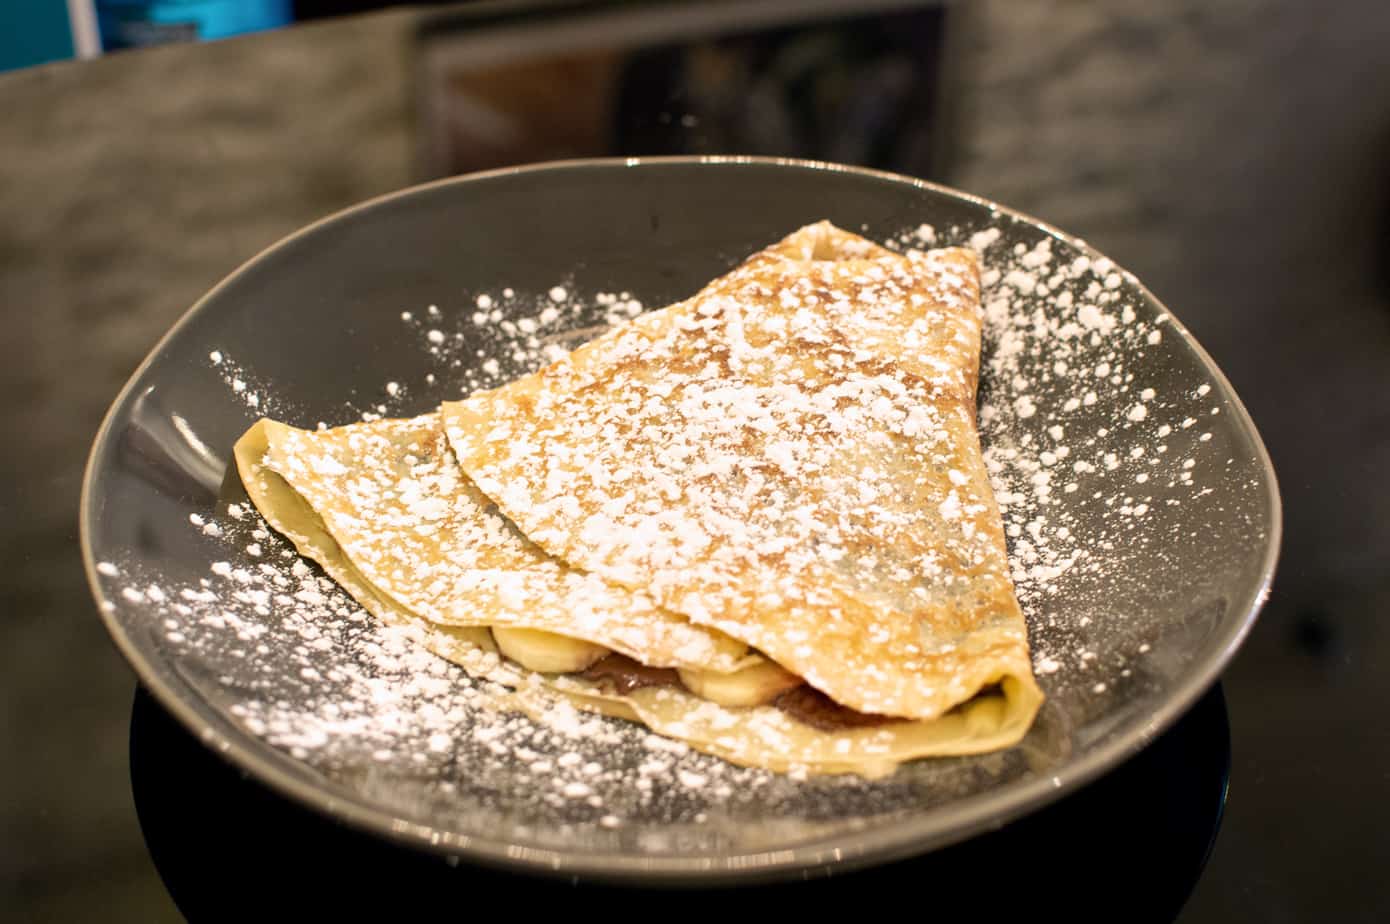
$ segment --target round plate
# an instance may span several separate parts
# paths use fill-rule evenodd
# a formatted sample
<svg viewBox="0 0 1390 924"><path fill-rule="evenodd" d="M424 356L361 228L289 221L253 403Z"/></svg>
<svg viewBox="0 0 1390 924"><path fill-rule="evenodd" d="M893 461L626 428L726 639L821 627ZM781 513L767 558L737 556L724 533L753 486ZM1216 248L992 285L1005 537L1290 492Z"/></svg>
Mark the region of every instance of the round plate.
<svg viewBox="0 0 1390 924"><path fill-rule="evenodd" d="M741 158L562 162L449 179L375 200L321 221L263 252L206 295L156 347L113 405L93 448L84 486L81 538L88 574L107 628L151 692L210 746L272 787L325 813L389 837L475 861L581 876L665 883L770 878L908 856L1001 825L1078 787L1138 750L1176 719L1216 678L1251 626L1271 580L1281 524L1271 463L1245 410L1213 362L1146 288L1078 239L984 200L910 178L825 164ZM582 729L538 726L479 707L461 670L399 650L398 639L356 615L325 585L327 624L307 622L297 602L307 572L274 535L261 532L228 463L233 442L262 413L302 426L348 424L365 414L411 415L539 363L546 344L573 344L635 299L653 308L686 296L748 254L822 217L895 246L973 245L984 254L986 319L981 429L1009 532L1011 556L1047 704L1023 744L1002 754L913 762L886 780L780 776L741 769L655 741L626 723L603 719ZM539 331L510 322L541 317Z"/></svg>

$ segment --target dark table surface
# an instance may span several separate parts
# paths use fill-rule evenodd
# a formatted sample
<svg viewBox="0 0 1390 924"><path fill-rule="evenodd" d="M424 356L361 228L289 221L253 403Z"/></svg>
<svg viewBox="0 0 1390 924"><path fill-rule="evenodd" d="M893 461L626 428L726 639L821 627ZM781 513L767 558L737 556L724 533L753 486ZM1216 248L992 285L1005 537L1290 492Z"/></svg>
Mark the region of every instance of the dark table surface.
<svg viewBox="0 0 1390 924"><path fill-rule="evenodd" d="M1287 516L1281 569L1259 624L1213 694L1141 758L1041 817L872 886L953 872L982 851L1016 858L1043 907L1122 920L1142 916L1080 899L1118 894L1115 855L1133 857L1132 902L1154 914L1177 894L1181 921L1379 921L1390 917L1390 739L1379 710L1390 695L1389 571L1390 331L1390 7L1246 0L1228 4L1129 0L1084 6L996 0L940 10L808 5L790 21L782 4L705 5L713 20L653 4L524 15L506 11L469 22L408 10L331 21L207 45L173 47L0 75L0 394L0 830L0 918L174 921L220 889L253 899L267 877L227 861L240 816L324 845L324 830L207 759L144 697L103 633L83 579L77 549L77 501L83 458L109 401L156 339L204 291L261 248L314 219L359 200L451 171L566 155L691 151L815 155L916 173L1005 202L1082 236L1141 277L1193 331L1231 379L1260 427L1280 476ZM392 855L395 875L439 882L420 858ZM1207 864L1199 863L1216 822L1229 759L1229 799ZM189 855L210 858L189 876ZM1098 864L1097 842L1116 845Z"/></svg>

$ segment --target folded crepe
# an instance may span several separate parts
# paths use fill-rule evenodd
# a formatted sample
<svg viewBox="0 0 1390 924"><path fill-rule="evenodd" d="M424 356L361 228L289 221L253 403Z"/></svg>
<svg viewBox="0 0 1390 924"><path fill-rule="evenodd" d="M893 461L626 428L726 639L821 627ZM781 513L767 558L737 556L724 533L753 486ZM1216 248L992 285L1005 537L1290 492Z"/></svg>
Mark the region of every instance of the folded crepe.
<svg viewBox="0 0 1390 924"><path fill-rule="evenodd" d="M278 476L319 520L361 580L405 610L433 624L524 631L522 641L549 642L552 669L579 670L613 650L658 667L682 667L728 673L750 662L746 645L657 606L646 594L618 587L555 562L517 532L462 473L445 442L438 414L407 420L384 420L319 431L300 430L264 419L238 445L237 456L244 478L255 497L257 467ZM271 507L282 520L287 512L282 505ZM504 647L513 636L498 632Z"/></svg>
<svg viewBox="0 0 1390 924"><path fill-rule="evenodd" d="M237 461L249 493L268 520L384 621L417 626L429 648L474 670L496 641L526 708L539 711L555 699L644 723L655 731L747 766L877 775L912 757L985 752L1015 743L1027 731L1042 699L1031 673L1024 622L1009 581L1002 525L980 453L974 410L979 355L978 270L973 253L956 249L900 256L824 223L800 230L683 302L615 329L540 372L412 421L377 421L313 433L262 420L237 445Z"/></svg>

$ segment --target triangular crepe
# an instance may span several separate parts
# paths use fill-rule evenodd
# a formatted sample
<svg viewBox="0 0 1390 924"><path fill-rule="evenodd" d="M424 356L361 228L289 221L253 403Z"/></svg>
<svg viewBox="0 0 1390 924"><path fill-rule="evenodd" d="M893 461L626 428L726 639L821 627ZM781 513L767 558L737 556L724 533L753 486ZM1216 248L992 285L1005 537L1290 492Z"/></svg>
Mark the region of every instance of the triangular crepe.
<svg viewBox="0 0 1390 924"><path fill-rule="evenodd" d="M974 419L980 339L977 259L960 248L899 256L823 223L803 230L751 259L688 300L611 331L536 374L443 408L450 441L466 473L532 541L569 564L653 596L659 603L754 647L843 706L867 713L932 721L998 685L1006 701L1007 723L1021 736L1041 700L1031 672L1024 621L1010 582L1002 524L985 469Z"/></svg>
<svg viewBox="0 0 1390 924"><path fill-rule="evenodd" d="M237 443L237 463L250 496L269 521L383 621L410 628L428 649L517 690L507 703L539 715L559 700L637 722L705 751L749 766L878 775L913 757L987 752L1019 741L1042 701L1029 667L1023 622L1008 581L1000 523L980 458L972 408L978 355L977 282L973 255L956 250L905 258L822 223L768 248L690 300L617 329L542 373L414 420L372 422L313 433L262 420ZM495 654L493 636L518 625L600 644L615 652L582 671L535 673ZM783 685L766 705L726 706L686 689L692 679L744 678L756 671L780 673ZM439 431L446 421L452 446L487 494L459 467ZM540 547L495 512L494 499ZM744 641L800 676L745 650Z"/></svg>

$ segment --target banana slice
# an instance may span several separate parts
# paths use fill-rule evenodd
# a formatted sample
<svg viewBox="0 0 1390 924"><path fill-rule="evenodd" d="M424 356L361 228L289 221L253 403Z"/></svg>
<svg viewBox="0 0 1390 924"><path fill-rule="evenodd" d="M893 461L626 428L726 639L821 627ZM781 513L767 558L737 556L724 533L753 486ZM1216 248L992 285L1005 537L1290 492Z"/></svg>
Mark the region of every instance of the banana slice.
<svg viewBox="0 0 1390 924"><path fill-rule="evenodd" d="M678 670L681 681L694 694L724 706L754 706L769 702L781 693L802 684L802 679L769 660L763 660L755 665L727 674L684 668Z"/></svg>
<svg viewBox="0 0 1390 924"><path fill-rule="evenodd" d="M528 669L542 673L567 673L581 671L611 652L603 646L544 631L493 626L491 630L494 640L502 653Z"/></svg>

